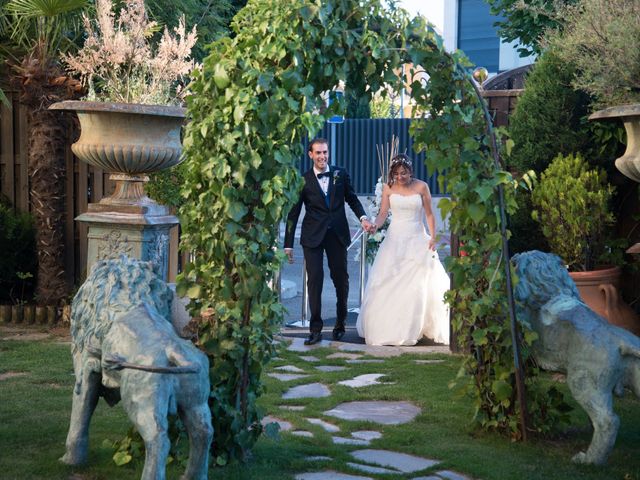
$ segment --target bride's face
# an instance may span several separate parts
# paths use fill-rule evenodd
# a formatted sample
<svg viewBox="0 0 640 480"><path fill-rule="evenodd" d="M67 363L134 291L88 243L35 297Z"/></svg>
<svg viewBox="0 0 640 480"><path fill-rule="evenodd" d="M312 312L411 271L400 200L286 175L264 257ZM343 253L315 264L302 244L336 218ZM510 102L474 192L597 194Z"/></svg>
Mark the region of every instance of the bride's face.
<svg viewBox="0 0 640 480"><path fill-rule="evenodd" d="M411 172L407 169L401 165L394 173L393 179L395 183L405 186L409 184L411 180Z"/></svg>

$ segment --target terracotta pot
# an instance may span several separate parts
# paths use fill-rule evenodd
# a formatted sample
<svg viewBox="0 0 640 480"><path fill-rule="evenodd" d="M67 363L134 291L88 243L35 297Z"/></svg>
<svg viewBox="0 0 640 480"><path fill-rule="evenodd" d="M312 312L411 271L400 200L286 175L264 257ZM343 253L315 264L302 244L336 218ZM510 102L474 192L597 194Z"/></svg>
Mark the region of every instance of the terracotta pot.
<svg viewBox="0 0 640 480"><path fill-rule="evenodd" d="M586 272L568 272L576 284L583 300L590 308L603 317L611 324L624 328L640 336L640 321L634 311L624 302L619 294L621 271L620 267L612 267Z"/></svg>

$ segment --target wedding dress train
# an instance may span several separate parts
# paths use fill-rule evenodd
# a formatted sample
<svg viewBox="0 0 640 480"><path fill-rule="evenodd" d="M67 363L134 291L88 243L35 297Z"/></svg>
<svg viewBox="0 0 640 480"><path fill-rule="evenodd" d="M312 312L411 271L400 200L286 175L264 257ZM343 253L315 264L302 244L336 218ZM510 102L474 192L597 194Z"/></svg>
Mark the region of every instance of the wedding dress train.
<svg viewBox="0 0 640 480"><path fill-rule="evenodd" d="M443 298L444 294L450 287L450 280L435 251L428 249L428 236L423 221L425 215L420 194L410 195L391 194L389 200L393 216L384 240L380 246L370 271L357 323L358 334L370 345L413 345L424 336L438 343L449 344L449 309Z"/></svg>

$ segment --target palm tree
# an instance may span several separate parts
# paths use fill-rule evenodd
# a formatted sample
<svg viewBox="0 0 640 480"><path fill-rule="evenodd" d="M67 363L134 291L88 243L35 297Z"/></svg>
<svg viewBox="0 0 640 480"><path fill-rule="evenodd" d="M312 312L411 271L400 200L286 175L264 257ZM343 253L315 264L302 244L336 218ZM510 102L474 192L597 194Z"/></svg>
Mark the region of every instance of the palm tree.
<svg viewBox="0 0 640 480"><path fill-rule="evenodd" d="M69 293L69 286L66 281L64 257L65 167L65 152L70 121L64 113L48 110L49 105L57 101L76 98L81 90L80 84L66 75L59 61L59 55L73 46L73 34L78 31L79 15L88 5L87 0L8 0L3 6L4 17L8 20L0 34L0 38L5 43L3 53L7 56L12 69L13 82L20 87L20 101L26 106L29 132L28 155L31 207L35 218L38 259L38 267L36 281L36 297L41 304L48 305L59 303Z"/></svg>

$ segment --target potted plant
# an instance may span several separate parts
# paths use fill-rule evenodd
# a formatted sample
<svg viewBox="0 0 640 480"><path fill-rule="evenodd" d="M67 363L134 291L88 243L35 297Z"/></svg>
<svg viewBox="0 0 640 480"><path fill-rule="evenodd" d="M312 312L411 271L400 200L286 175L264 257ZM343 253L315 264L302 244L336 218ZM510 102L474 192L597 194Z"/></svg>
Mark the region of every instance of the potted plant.
<svg viewBox="0 0 640 480"><path fill-rule="evenodd" d="M145 174L173 166L179 162L181 153L180 129L183 123L185 110L180 106L185 90L179 85L195 66L190 58L191 50L196 41L196 31L186 32L184 17L171 35L166 28L157 46L151 43L152 34L159 29L157 23L148 19L143 0L133 0L126 3L116 18L111 0L97 0L95 21L83 14L86 39L84 46L75 55L64 55L63 59L70 71L79 75L88 92L84 101L68 101L55 104L50 108L77 111L82 135L72 147L73 152L85 162L113 173L111 177L117 183L114 194L100 202L101 207L94 207L94 211L115 209L125 213L166 213L144 194L143 184L149 179Z"/></svg>
<svg viewBox="0 0 640 480"><path fill-rule="evenodd" d="M166 206L159 205L145 194L144 184L150 178L146 175L175 165L180 162L182 149L180 134L186 111L180 105L185 91L180 85L195 66L189 55L196 41L195 27L187 33L183 17L172 35L166 28L159 42L152 42L154 32L158 31L158 25L147 17L143 0L127 1L116 17L111 0L97 0L95 6L95 20L82 16L87 39L76 55L66 55L62 57L70 71L79 75L88 92L86 100L61 102L49 108L75 111L78 115L82 134L71 149L80 159L111 174L110 178L116 182L113 195L88 206L88 211L76 218L88 225L87 271L98 260L125 255L153 262L160 277L167 279L169 260L169 231L180 222Z"/></svg>
<svg viewBox="0 0 640 480"><path fill-rule="evenodd" d="M593 310L613 323L640 334L640 328L635 313L621 300L617 290L620 284L621 268L611 264L612 259L622 258L608 232L615 220L609 208L614 189L607 181L605 171L599 168L590 169L588 164L579 154L557 155L542 175L539 182L532 192L533 217L539 224L551 250L564 260L584 302Z"/></svg>
<svg viewBox="0 0 640 480"><path fill-rule="evenodd" d="M640 183L640 63L637 59L637 53L640 49L640 3L626 0L584 0L574 4L565 6L561 13L564 23L564 27L548 37L549 44L555 45L560 58L576 66L573 85L593 95L595 108L604 108L589 116L591 120L616 118L623 121L627 135L627 149L623 156L616 160L615 165L623 174Z"/></svg>

